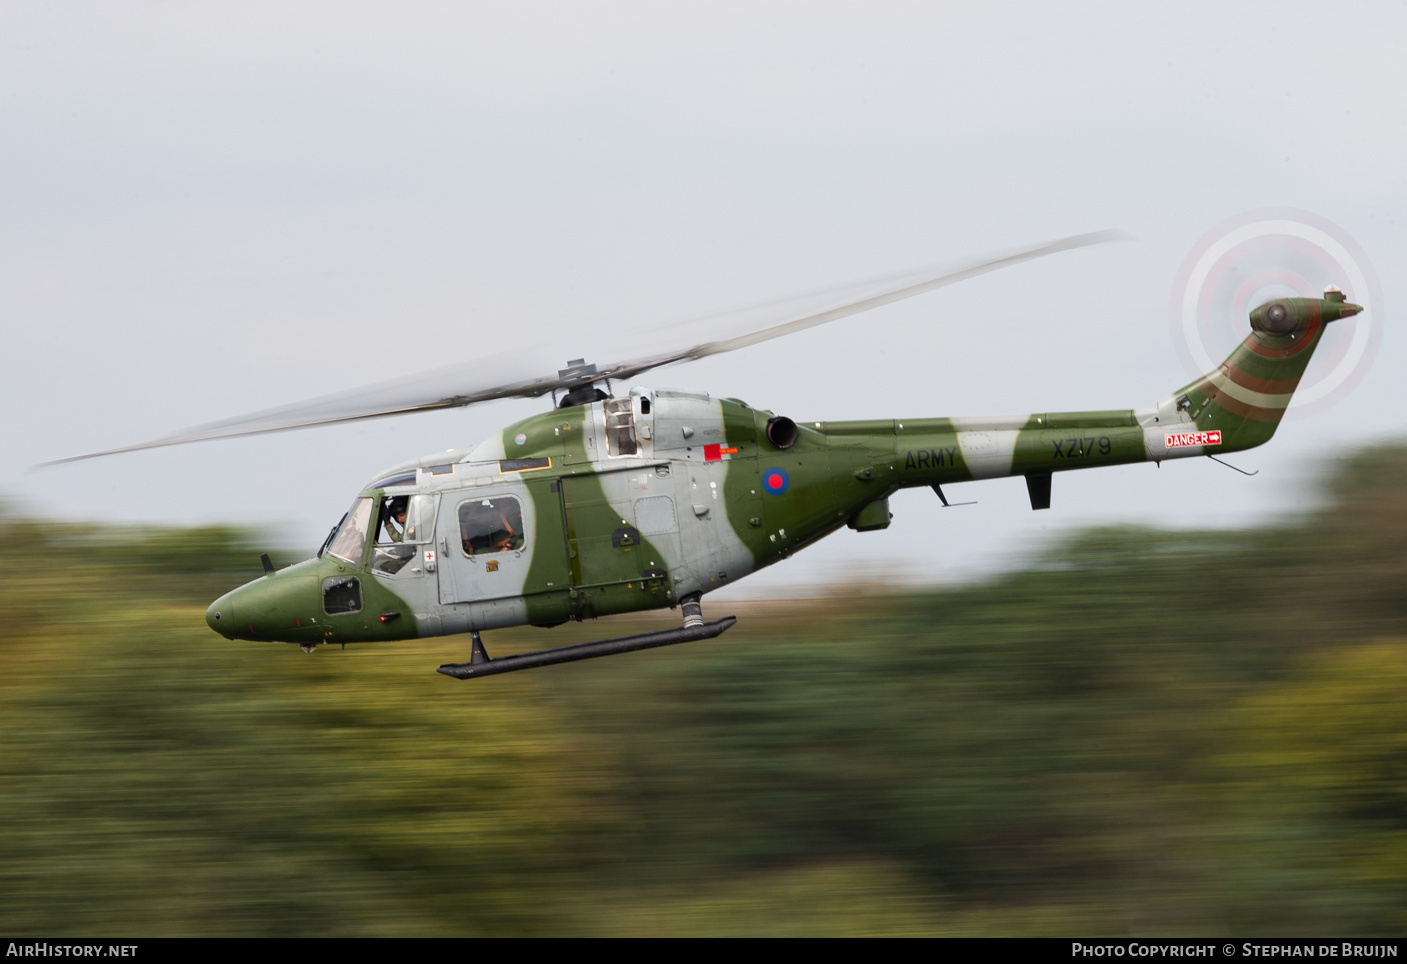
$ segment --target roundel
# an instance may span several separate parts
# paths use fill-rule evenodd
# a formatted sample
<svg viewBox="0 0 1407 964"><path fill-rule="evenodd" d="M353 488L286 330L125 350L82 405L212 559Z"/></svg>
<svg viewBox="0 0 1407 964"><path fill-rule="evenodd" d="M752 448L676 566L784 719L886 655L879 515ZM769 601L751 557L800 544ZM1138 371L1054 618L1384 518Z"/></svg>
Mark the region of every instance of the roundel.
<svg viewBox="0 0 1407 964"><path fill-rule="evenodd" d="M762 481L763 491L768 494L779 495L785 493L789 486L789 478L786 472L779 468L772 468L765 471L762 475Z"/></svg>

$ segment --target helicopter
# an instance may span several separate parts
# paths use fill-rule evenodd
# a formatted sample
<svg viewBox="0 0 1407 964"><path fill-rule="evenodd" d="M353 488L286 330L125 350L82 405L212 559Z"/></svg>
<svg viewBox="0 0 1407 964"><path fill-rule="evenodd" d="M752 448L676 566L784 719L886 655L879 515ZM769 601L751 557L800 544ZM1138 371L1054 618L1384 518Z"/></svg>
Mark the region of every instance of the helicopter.
<svg viewBox="0 0 1407 964"><path fill-rule="evenodd" d="M504 397L552 398L552 405L481 442L393 465L367 482L313 557L279 570L262 554L263 576L216 599L205 612L208 627L228 639L295 643L309 653L324 644L368 643L468 633L472 642L469 662L441 665L440 674L467 679L717 637L736 624L735 616L704 620L702 597L783 560L843 527L865 533L890 526L889 498L901 488L928 487L948 507L944 484L1023 475L1033 511L1050 508L1053 476L1074 470L1233 453L1270 440L1328 324L1363 311L1331 285L1320 298L1280 297L1249 311L1250 332L1219 367L1144 409L854 421L805 421L706 393L636 386L617 396L610 385L660 367L747 347L1022 262L1114 239L1115 232L1097 232L1039 244L957 266L888 280L876 294L729 338L599 367L579 357L555 374L498 384L462 384L450 393L333 396L198 427L138 445L57 460L65 462L175 444L457 407ZM681 613L677 628L495 658L488 655L480 633L525 624L540 627L665 607Z"/></svg>

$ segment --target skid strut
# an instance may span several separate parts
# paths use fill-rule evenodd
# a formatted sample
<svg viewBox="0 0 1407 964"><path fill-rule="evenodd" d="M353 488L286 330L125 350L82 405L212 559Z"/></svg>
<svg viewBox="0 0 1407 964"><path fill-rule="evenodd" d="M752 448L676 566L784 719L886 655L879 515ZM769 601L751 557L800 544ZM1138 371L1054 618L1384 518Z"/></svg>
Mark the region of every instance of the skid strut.
<svg viewBox="0 0 1407 964"><path fill-rule="evenodd" d="M563 663L717 637L735 624L737 617L729 616L713 622L667 630L538 651L493 659L489 659L477 632L473 633L473 662L441 665L437 672L460 679L473 678Z"/></svg>

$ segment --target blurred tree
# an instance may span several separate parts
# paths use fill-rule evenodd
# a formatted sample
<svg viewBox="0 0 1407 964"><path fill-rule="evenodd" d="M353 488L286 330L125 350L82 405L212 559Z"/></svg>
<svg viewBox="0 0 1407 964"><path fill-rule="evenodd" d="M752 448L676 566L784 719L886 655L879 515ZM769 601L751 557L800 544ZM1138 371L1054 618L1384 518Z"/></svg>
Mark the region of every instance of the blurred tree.
<svg viewBox="0 0 1407 964"><path fill-rule="evenodd" d="M0 924L15 932L63 934L966 933L1072 934L1401 933L1407 901L1407 643L1407 449L1383 448L1338 463L1322 510L1274 527L1222 534L1113 529L1085 533L1050 555L979 586L752 606L734 632L715 642L456 685L431 669L464 656L462 639L432 640L303 656L290 646L227 643L202 625L207 600L257 573L261 538L231 529L133 531L0 517L0 911ZM600 624L497 633L496 652L597 638Z"/></svg>

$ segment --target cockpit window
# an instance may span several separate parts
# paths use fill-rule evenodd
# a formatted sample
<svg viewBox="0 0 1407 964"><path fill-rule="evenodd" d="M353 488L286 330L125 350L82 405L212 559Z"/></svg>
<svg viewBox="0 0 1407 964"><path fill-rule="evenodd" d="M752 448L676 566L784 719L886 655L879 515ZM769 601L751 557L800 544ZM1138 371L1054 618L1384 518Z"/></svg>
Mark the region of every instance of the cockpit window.
<svg viewBox="0 0 1407 964"><path fill-rule="evenodd" d="M379 516L380 522L377 544L402 543L406 541L407 527L407 515L410 501L408 496L389 496L382 499Z"/></svg>
<svg viewBox="0 0 1407 964"><path fill-rule="evenodd" d="M407 541L417 543L430 542L434 540L435 511L438 498L437 494L425 494L413 496L410 503L407 526Z"/></svg>
<svg viewBox="0 0 1407 964"><path fill-rule="evenodd" d="M381 501L378 516L377 538L372 563L373 569L389 574L397 573L416 557L419 551L418 545L433 540L435 505L435 494L423 494L412 496L386 496Z"/></svg>
<svg viewBox="0 0 1407 964"><path fill-rule="evenodd" d="M354 565L360 565L370 527L372 509L374 500L368 496L356 500L329 547L328 553Z"/></svg>
<svg viewBox="0 0 1407 964"><path fill-rule="evenodd" d="M510 496L467 501L458 506L462 548L466 555L482 555L523 549L524 541L521 504Z"/></svg>

